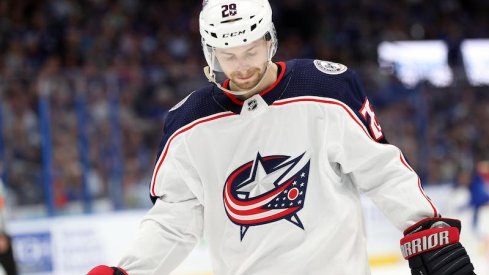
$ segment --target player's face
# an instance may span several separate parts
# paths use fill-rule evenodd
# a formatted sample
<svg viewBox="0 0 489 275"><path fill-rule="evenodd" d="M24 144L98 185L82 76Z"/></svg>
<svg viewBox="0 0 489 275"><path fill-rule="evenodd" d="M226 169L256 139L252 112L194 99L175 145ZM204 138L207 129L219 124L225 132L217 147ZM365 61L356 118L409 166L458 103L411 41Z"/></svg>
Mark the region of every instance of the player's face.
<svg viewBox="0 0 489 275"><path fill-rule="evenodd" d="M248 45L224 49L215 48L215 55L224 73L231 81L237 90L249 90L256 86L263 76L268 58L268 50L269 46L267 41L263 39L260 39Z"/></svg>

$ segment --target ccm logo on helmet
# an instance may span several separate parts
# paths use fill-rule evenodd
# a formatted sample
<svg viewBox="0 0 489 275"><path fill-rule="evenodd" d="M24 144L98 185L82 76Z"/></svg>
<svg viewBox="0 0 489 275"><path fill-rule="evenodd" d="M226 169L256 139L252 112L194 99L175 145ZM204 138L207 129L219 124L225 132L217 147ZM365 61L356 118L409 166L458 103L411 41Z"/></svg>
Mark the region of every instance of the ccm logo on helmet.
<svg viewBox="0 0 489 275"><path fill-rule="evenodd" d="M223 38L234 37L240 35L245 34L246 30L242 30L242 31L233 32L229 33L226 33L222 35Z"/></svg>
<svg viewBox="0 0 489 275"><path fill-rule="evenodd" d="M402 254L406 259L417 254L427 251L440 247L448 245L450 242L449 235L449 231L440 231L442 232L437 232L433 234L423 236L419 238L414 239L405 243L401 245L401 250Z"/></svg>

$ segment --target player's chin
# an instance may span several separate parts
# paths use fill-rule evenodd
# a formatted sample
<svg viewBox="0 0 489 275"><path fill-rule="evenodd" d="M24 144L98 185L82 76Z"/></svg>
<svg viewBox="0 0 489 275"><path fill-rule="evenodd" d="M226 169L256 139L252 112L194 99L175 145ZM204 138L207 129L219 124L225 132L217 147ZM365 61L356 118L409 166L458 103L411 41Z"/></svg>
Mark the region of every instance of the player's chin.
<svg viewBox="0 0 489 275"><path fill-rule="evenodd" d="M256 74L254 76L250 78L245 80L241 79L238 78L233 81L236 86L242 90L248 90L253 88L258 84L259 80Z"/></svg>

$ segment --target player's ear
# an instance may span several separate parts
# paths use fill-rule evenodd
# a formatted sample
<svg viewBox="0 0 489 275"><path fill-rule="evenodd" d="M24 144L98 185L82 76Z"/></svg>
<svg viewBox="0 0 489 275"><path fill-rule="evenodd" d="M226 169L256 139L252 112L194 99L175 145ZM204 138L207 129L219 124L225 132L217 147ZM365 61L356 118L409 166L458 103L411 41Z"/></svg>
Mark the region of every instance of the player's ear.
<svg viewBox="0 0 489 275"><path fill-rule="evenodd" d="M267 48L273 47L272 46L272 41L270 40L266 40Z"/></svg>

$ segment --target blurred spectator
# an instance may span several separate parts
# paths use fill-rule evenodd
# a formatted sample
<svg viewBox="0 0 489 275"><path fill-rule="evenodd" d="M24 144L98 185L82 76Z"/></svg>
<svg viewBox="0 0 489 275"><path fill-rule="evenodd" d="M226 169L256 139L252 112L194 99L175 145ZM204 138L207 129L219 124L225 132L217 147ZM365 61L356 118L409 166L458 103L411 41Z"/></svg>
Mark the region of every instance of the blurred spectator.
<svg viewBox="0 0 489 275"><path fill-rule="evenodd" d="M7 217L6 209L7 207L6 199L7 195L2 178L0 176L0 263L3 269L7 275L17 275L17 266L14 257L12 242L12 240L8 233L6 229ZM3 164L0 160L0 174L3 173Z"/></svg>
<svg viewBox="0 0 489 275"><path fill-rule="evenodd" d="M470 205L475 208L473 219L474 227L477 228L479 217L479 209L484 206L489 204L489 160L485 160L477 163L473 173L472 178L469 184L469 188L471 196Z"/></svg>

